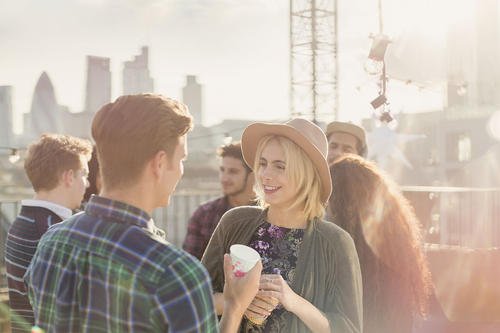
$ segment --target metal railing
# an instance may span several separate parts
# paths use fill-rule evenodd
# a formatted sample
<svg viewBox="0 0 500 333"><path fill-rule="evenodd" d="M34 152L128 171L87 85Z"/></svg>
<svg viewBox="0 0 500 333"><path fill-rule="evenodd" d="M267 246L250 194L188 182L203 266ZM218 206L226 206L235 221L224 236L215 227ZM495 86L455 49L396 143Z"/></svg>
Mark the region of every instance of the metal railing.
<svg viewBox="0 0 500 333"><path fill-rule="evenodd" d="M177 246L181 247L186 233L188 220L194 211L201 203L219 196L221 192L183 191L172 196L169 206L165 208L158 209L153 212L153 218L157 226L166 231L168 241ZM6 287L4 256L4 252L6 237L10 225L20 211L21 205L21 201L0 201L0 287Z"/></svg>
<svg viewBox="0 0 500 333"><path fill-rule="evenodd" d="M427 242L445 245L454 245L473 248L500 247L500 188L469 188L447 187L430 187L412 186L410 187L403 187L403 191L414 207L417 215L423 225Z"/></svg>
<svg viewBox="0 0 500 333"><path fill-rule="evenodd" d="M210 191L183 191L172 196L168 207L156 209L153 213L153 219L158 227L166 231L168 240L176 246L181 246L186 233L188 220L196 208L202 203L221 195L220 192ZM5 241L4 237L10 225L19 212L21 205L20 201L0 201L0 246L2 246L2 255ZM3 264L3 254L0 260Z"/></svg>
<svg viewBox="0 0 500 333"><path fill-rule="evenodd" d="M221 192L208 192L188 191L190 192L177 193L171 197L168 207L156 209L153 213L153 218L157 226L166 232L168 241L176 246L181 247L186 234L188 221L194 211L200 204L221 195Z"/></svg>
<svg viewBox="0 0 500 333"><path fill-rule="evenodd" d="M19 201L0 201L0 265L0 289L6 288L7 284L5 273L5 266L4 251L7 234L10 225L15 218L19 212L21 204ZM0 292L0 298L4 293L5 292Z"/></svg>
<svg viewBox="0 0 500 333"><path fill-rule="evenodd" d="M454 245L478 248L485 247L500 247L500 188L471 188L407 186L402 188L403 192L413 205L417 215L423 226L427 242L448 245ZM172 196L170 206L153 211L153 218L158 227L166 231L168 241L177 246L181 246L186 233L188 220L194 211L201 203L219 196L220 192L183 191ZM0 247L4 245L6 232L20 209L20 201L0 201ZM3 262L3 254L0 259L0 263Z"/></svg>

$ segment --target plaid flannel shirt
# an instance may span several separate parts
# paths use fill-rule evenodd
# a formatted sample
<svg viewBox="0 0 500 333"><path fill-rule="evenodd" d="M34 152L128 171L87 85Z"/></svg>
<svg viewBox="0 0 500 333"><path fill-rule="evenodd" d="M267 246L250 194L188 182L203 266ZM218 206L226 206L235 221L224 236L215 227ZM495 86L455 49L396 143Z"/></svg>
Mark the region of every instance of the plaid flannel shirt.
<svg viewBox="0 0 500 333"><path fill-rule="evenodd" d="M211 201L204 203L198 207L192 215L188 223L187 233L183 245L183 249L191 254L201 260L201 258L215 229L219 222L223 214L231 208L228 200L226 196L223 196Z"/></svg>
<svg viewBox="0 0 500 333"><path fill-rule="evenodd" d="M25 276L25 280L34 312L36 324L48 332L218 332L218 325L213 305L211 282L203 266L191 256L169 244L159 236L148 214L141 210L124 203L94 196L87 205L84 212L50 228L40 241L38 248Z"/></svg>

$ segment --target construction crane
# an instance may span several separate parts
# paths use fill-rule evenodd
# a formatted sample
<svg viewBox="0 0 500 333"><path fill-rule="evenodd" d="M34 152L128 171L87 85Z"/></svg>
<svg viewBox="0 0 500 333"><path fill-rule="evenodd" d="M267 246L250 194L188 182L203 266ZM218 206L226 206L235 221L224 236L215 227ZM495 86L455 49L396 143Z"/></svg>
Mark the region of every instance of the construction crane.
<svg viewBox="0 0 500 333"><path fill-rule="evenodd" d="M338 116L338 39L337 0L290 0L290 109L292 117L304 117L315 122L336 120Z"/></svg>

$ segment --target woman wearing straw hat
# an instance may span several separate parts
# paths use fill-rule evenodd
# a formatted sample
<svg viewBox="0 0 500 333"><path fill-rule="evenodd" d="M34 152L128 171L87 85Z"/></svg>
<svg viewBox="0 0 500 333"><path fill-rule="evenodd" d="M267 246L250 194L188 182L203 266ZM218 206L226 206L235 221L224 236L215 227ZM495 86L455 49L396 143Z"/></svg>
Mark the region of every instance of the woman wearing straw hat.
<svg viewBox="0 0 500 333"><path fill-rule="evenodd" d="M242 150L246 163L253 168L256 178L256 191L261 207L240 207L230 210L222 217L202 259L212 278L216 308L221 313L220 300L224 285L223 256L232 244L245 244L257 250L262 257L263 267L259 293L247 310L239 332L362 332L362 290L360 268L353 240L347 233L335 225L322 220L324 209L332 190L330 176L326 158L327 152L327 139L319 127L304 119L294 119L284 124L255 123L248 126L242 135Z"/></svg>

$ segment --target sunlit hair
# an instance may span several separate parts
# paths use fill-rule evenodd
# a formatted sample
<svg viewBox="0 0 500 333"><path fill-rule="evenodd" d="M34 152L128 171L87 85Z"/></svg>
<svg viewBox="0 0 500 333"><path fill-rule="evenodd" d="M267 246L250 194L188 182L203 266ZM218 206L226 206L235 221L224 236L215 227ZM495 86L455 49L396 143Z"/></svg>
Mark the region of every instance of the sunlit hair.
<svg viewBox="0 0 500 333"><path fill-rule="evenodd" d="M237 142L232 142L228 144L218 147L217 152L217 156L221 158L228 157L230 157L241 160L242 163L244 167L247 172L248 173L252 171L250 167L248 166L244 160L241 148L241 142L239 141L235 141Z"/></svg>
<svg viewBox="0 0 500 333"><path fill-rule="evenodd" d="M62 173L69 170L77 171L83 167L82 162L82 157L89 159L92 151L92 146L89 141L67 135L53 134L44 134L35 142L30 144L24 164L24 168L28 178L32 185L35 192L42 190L49 191L57 187Z"/></svg>
<svg viewBox="0 0 500 333"><path fill-rule="evenodd" d="M254 170L257 180L260 167L260 159L263 150L270 141L276 141L283 149L285 156L285 174L291 184L296 190L296 197L294 202L290 205L290 209L300 208L308 221L316 217L323 217L325 209L321 202L321 194L322 188L319 174L309 157L300 147L290 140L283 136L264 136L258 144L255 157ZM264 192L260 180L255 182L255 191L257 195L258 201L261 207L266 207L269 205L265 202Z"/></svg>
<svg viewBox="0 0 500 333"><path fill-rule="evenodd" d="M103 185L107 190L135 183L143 170L146 163L158 152L164 150L168 156L172 157L180 137L187 133L192 127L192 118L184 104L172 99L153 94L123 95L115 101L104 106L96 113L92 125L92 135L96 143L97 153L100 166L101 177Z"/></svg>
<svg viewBox="0 0 500 333"><path fill-rule="evenodd" d="M389 281L398 281L398 298L412 310L413 315L425 315L430 289L430 274L423 252L419 223L410 204L403 196L395 183L372 163L354 155L350 154L337 159L330 169L333 186L333 191L329 201L329 208L333 221L349 233L354 240L360 261L364 287L375 288L379 287L383 290L383 284ZM365 290L365 304L377 304L380 290ZM390 272L392 277L383 276L383 272Z"/></svg>

